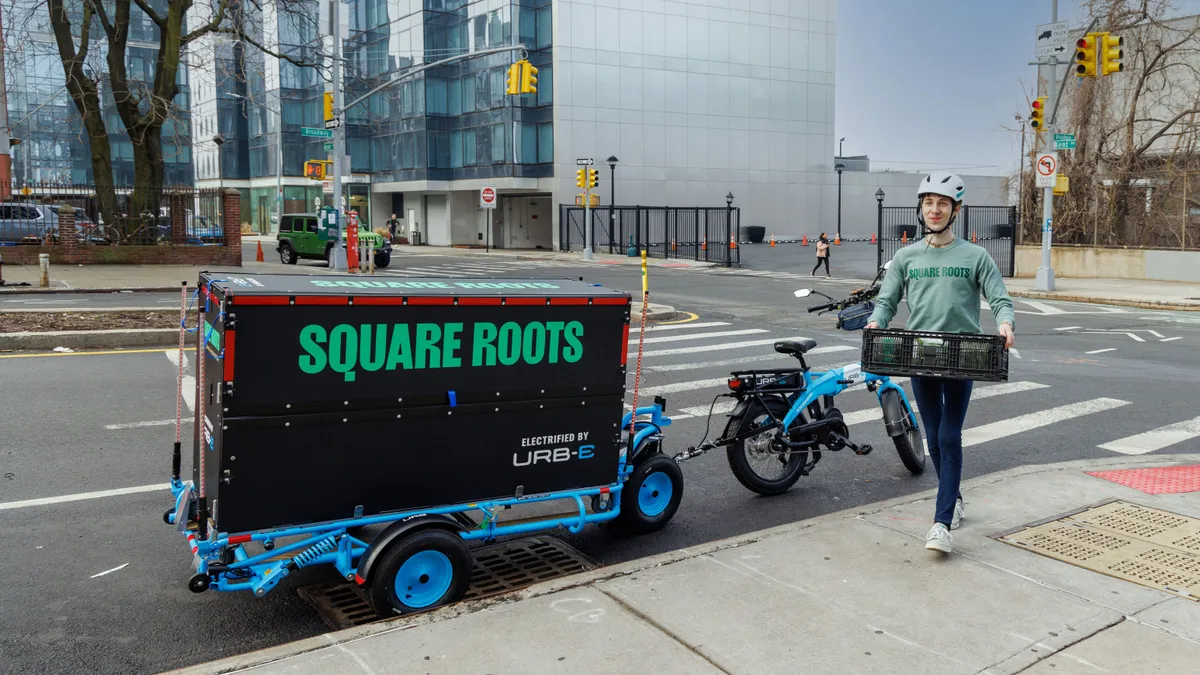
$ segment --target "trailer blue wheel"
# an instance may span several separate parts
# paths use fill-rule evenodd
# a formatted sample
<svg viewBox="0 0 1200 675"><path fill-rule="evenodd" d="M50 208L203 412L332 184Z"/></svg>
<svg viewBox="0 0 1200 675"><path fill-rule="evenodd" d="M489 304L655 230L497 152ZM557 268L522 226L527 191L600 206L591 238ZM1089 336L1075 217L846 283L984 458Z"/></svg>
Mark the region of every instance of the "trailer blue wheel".
<svg viewBox="0 0 1200 675"><path fill-rule="evenodd" d="M367 581L369 585L368 599L375 612L382 618L430 609L460 600L468 590L473 566L473 562L466 544L458 533L438 527L428 527L407 533L389 544L372 570Z"/></svg>
<svg viewBox="0 0 1200 675"><path fill-rule="evenodd" d="M401 566L396 576L395 583L396 592L407 605L415 608L422 609L433 605L449 590L453 577L453 565L445 554L435 550L424 550L407 559Z"/></svg>
<svg viewBox="0 0 1200 675"><path fill-rule="evenodd" d="M683 491L683 474L677 463L665 455L656 452L639 463L622 488L621 497L621 511L616 520L622 528L635 533L642 534L661 529L671 520L679 506Z"/></svg>

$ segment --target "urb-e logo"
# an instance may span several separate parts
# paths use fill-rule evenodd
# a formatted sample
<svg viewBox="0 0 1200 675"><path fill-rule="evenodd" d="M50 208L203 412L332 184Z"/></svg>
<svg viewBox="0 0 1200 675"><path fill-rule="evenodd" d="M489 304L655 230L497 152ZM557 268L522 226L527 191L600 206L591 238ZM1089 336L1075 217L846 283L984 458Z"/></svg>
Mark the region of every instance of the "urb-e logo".
<svg viewBox="0 0 1200 675"><path fill-rule="evenodd" d="M513 466L518 467L524 467L538 464L543 462L548 463L558 463L578 459L582 460L594 457L595 445L581 445L577 450L573 450L568 447L548 448L513 453Z"/></svg>

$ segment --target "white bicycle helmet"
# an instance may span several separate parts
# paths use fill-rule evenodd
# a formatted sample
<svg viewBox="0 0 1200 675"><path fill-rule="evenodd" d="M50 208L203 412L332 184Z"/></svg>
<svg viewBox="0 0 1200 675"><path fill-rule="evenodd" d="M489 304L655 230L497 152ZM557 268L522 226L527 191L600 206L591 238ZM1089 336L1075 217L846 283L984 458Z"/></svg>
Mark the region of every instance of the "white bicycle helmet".
<svg viewBox="0 0 1200 675"><path fill-rule="evenodd" d="M932 193L948 197L957 204L962 202L965 194L965 185L963 180L958 176L946 171L934 171L926 176L921 182L917 190L918 201L925 194Z"/></svg>

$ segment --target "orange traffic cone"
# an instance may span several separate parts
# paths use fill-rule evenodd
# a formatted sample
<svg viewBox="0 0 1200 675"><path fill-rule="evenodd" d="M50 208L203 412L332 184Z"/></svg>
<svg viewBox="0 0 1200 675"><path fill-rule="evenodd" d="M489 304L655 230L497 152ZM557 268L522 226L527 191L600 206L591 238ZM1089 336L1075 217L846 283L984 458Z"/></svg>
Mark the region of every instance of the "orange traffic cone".
<svg viewBox="0 0 1200 675"><path fill-rule="evenodd" d="M770 247L775 247L776 244L774 235L772 232L770 243Z"/></svg>
<svg viewBox="0 0 1200 675"><path fill-rule="evenodd" d="M808 242L807 235L803 235L802 240L802 246L806 247L807 245L808 247Z"/></svg>
<svg viewBox="0 0 1200 675"><path fill-rule="evenodd" d="M256 262L264 262L264 255L261 243L261 240L257 242Z"/></svg>
<svg viewBox="0 0 1200 675"><path fill-rule="evenodd" d="M872 232L870 242L871 244L875 244L877 243L876 234Z"/></svg>
<svg viewBox="0 0 1200 675"><path fill-rule="evenodd" d="M976 232L972 232L972 243L977 243L977 236Z"/></svg>
<svg viewBox="0 0 1200 675"><path fill-rule="evenodd" d="M676 250L676 241L673 237L671 247L672 252Z"/></svg>
<svg viewBox="0 0 1200 675"><path fill-rule="evenodd" d="M907 241L907 233L908 232L904 231L902 232L902 236L901 243L906 245Z"/></svg>
<svg viewBox="0 0 1200 675"><path fill-rule="evenodd" d="M701 250L706 251L707 249L707 245L706 238L704 238L703 240L702 238L702 243Z"/></svg>
<svg viewBox="0 0 1200 675"><path fill-rule="evenodd" d="M737 248L737 246L734 235L731 234L730 242L729 243L729 247L731 250Z"/></svg>
<svg viewBox="0 0 1200 675"><path fill-rule="evenodd" d="M835 235L834 245L840 245L841 243L840 238L840 234L835 234Z"/></svg>

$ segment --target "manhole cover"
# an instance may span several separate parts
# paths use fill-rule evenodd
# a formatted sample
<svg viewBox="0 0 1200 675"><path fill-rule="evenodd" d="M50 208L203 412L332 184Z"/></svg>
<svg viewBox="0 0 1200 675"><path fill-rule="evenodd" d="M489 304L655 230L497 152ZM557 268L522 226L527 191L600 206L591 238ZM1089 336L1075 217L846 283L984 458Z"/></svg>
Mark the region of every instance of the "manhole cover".
<svg viewBox="0 0 1200 675"><path fill-rule="evenodd" d="M1001 542L1106 575L1175 594L1196 601L1200 601L1200 520L1119 500L1110 501L1048 520L1023 526L994 537Z"/></svg>
<svg viewBox="0 0 1200 675"><path fill-rule="evenodd" d="M523 588L537 583L594 569L596 564L578 551L555 537L536 536L480 547L472 551L474 562L471 584L464 600L483 598ZM350 582L332 581L300 587L297 591L335 631L380 620L370 608L367 602L364 588Z"/></svg>

